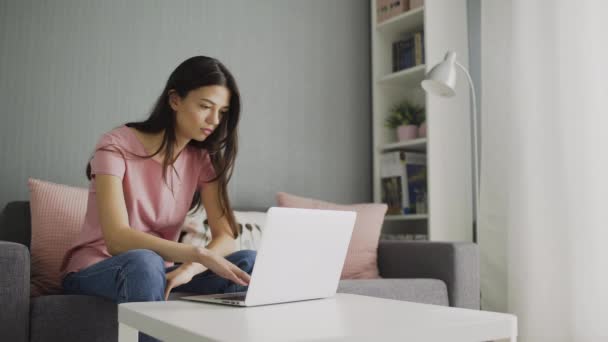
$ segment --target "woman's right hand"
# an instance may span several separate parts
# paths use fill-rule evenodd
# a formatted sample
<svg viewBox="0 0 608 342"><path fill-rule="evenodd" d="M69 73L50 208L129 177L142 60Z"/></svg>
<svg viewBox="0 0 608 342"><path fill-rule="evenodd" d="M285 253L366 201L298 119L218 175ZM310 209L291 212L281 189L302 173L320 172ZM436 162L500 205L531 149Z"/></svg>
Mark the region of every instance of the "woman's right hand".
<svg viewBox="0 0 608 342"><path fill-rule="evenodd" d="M196 262L200 263L219 276L232 281L237 284L247 286L250 281L250 275L220 255L206 248L197 248L196 253Z"/></svg>

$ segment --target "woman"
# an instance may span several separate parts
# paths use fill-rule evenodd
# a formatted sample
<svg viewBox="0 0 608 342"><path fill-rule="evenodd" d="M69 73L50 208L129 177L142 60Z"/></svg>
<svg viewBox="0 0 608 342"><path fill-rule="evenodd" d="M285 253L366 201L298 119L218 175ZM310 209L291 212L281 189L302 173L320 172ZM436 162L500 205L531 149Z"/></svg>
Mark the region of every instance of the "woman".
<svg viewBox="0 0 608 342"><path fill-rule="evenodd" d="M240 95L234 78L224 65L214 58L196 56L186 60L173 71L150 116L145 121L128 123L103 134L87 167L87 176L90 181L87 211L82 231L74 244L66 254L62 265L63 287L66 293L91 295L105 297L118 303L140 301L166 301L171 290L204 294L236 292L246 290L255 259L255 252L250 250L234 252L237 227L227 194L227 184L231 176L237 150L237 129L240 111ZM176 242L187 212L202 204L205 208L213 239L205 248Z"/></svg>

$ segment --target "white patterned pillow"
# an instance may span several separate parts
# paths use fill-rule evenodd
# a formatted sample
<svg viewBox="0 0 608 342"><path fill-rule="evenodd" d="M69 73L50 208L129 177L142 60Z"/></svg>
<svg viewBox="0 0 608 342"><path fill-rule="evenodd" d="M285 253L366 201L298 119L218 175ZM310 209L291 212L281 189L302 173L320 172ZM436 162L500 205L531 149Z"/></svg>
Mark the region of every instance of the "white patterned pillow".
<svg viewBox="0 0 608 342"><path fill-rule="evenodd" d="M266 220L267 212L249 211L233 211L239 228L239 235L235 242L236 250L258 250ZM206 213L202 206L196 212L189 212L182 228L182 233L180 238L180 242L200 246L205 246L212 240L211 231L207 222Z"/></svg>

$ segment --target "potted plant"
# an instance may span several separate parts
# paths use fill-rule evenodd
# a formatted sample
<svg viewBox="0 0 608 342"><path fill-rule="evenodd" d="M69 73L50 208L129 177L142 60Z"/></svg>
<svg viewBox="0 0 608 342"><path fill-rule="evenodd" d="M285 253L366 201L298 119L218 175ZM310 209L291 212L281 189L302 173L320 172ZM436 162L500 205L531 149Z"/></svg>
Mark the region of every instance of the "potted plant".
<svg viewBox="0 0 608 342"><path fill-rule="evenodd" d="M390 113L385 122L385 126L397 130L397 136L399 141L414 139L418 137L418 127L421 123L420 120L424 118L424 108L414 105L407 101L405 101L396 105L391 109Z"/></svg>

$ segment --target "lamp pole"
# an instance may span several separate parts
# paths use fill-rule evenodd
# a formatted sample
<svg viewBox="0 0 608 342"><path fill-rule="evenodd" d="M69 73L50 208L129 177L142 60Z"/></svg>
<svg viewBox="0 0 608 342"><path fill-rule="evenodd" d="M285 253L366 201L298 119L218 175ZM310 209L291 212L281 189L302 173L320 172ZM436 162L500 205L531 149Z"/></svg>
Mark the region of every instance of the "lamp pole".
<svg viewBox="0 0 608 342"><path fill-rule="evenodd" d="M473 242L477 243L477 230L479 219L479 210L480 188L480 179L479 175L480 171L480 162L478 148L478 135L477 112L477 105L474 84L470 75L466 68L457 61L454 63L464 72L467 77L470 89L473 111L472 110L473 136L473 154L474 158L473 162L474 182L474 190L473 194L474 202L473 238Z"/></svg>
<svg viewBox="0 0 608 342"><path fill-rule="evenodd" d="M455 95L455 85L456 81L455 66L459 67L467 77L471 95L473 111L472 112L472 126L473 169L473 228L473 242L477 243L477 230L479 214L479 207L478 205L480 196L479 163L477 113L477 105L474 84L472 79L467 69L457 61L455 52L448 51L445 56L443 61L432 67L421 84L424 90L430 93L443 97L451 97Z"/></svg>

